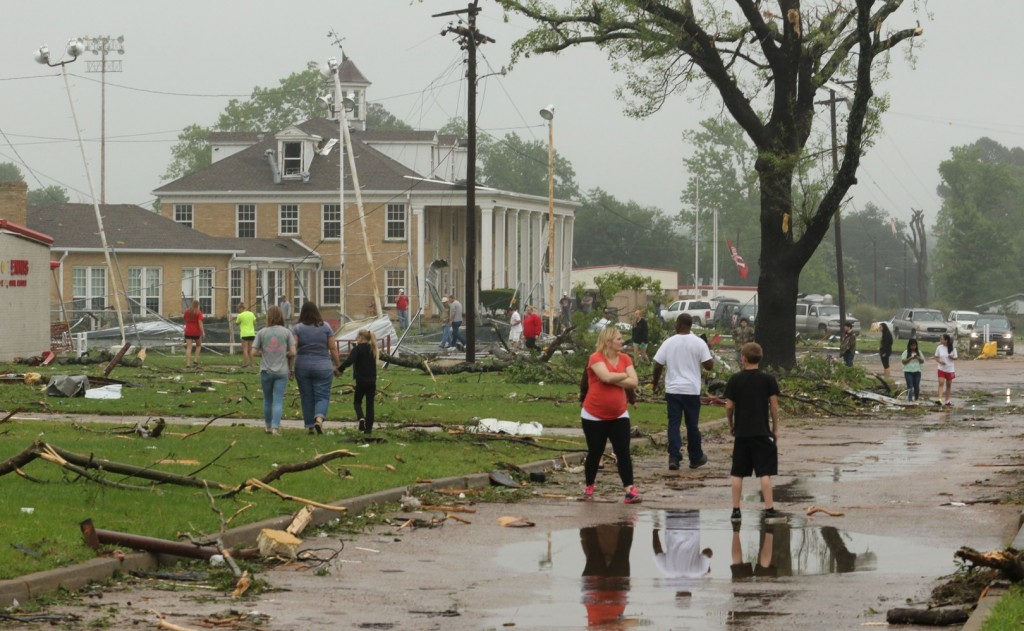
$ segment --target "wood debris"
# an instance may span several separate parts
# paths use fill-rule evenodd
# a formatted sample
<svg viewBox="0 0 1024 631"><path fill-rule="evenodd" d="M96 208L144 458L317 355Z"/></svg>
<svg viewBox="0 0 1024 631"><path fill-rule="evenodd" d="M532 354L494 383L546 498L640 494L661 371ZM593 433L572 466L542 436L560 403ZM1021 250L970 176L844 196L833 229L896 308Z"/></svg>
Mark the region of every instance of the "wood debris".
<svg viewBox="0 0 1024 631"><path fill-rule="evenodd" d="M814 505L809 505L806 509L806 515L810 516L816 513L823 513L829 516L836 517L844 516L844 513L830 510L825 508Z"/></svg>

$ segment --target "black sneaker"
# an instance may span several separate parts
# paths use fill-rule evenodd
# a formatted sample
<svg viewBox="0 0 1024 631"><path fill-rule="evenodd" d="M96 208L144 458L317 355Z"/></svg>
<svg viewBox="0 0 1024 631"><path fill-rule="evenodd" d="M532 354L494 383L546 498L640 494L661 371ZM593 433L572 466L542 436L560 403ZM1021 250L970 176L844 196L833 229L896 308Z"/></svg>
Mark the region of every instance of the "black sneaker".
<svg viewBox="0 0 1024 631"><path fill-rule="evenodd" d="M740 523L742 521L742 517L741 512L739 508L733 508L731 514L730 521L736 524Z"/></svg>
<svg viewBox="0 0 1024 631"><path fill-rule="evenodd" d="M708 461L706 454L702 455L700 459L696 461L690 463L689 468L692 469L696 469L706 464Z"/></svg>
<svg viewBox="0 0 1024 631"><path fill-rule="evenodd" d="M679 470L680 466L680 461L675 459L669 459L668 469L672 471Z"/></svg>
<svg viewBox="0 0 1024 631"><path fill-rule="evenodd" d="M762 513L762 521L765 523L780 523L786 521L787 517L782 513L778 511L774 508L764 509Z"/></svg>

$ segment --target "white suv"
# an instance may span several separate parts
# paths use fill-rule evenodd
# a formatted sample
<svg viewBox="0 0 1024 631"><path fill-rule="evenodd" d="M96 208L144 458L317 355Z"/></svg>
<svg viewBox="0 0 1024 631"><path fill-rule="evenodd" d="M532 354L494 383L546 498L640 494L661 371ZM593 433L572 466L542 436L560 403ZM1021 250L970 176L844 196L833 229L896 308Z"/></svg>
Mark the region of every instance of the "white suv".
<svg viewBox="0 0 1024 631"><path fill-rule="evenodd" d="M947 321L956 325L958 335L969 335L974 327L975 322L979 316L979 313L974 311L962 311L952 311L948 314Z"/></svg>
<svg viewBox="0 0 1024 631"><path fill-rule="evenodd" d="M660 315L663 324L669 324L673 326L678 316L682 313L689 313L693 319L693 326L703 326L711 319L712 313L712 309L710 303L705 300L679 300L674 302L666 309L661 310Z"/></svg>

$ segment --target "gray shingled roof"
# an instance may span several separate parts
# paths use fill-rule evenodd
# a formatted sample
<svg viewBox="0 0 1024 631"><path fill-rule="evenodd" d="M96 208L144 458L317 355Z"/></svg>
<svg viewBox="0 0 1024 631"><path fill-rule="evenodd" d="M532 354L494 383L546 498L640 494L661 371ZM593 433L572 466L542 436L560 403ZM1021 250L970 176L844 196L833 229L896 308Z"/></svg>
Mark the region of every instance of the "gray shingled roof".
<svg viewBox="0 0 1024 631"><path fill-rule="evenodd" d="M342 62L339 71L339 81L342 83L360 83L369 86L371 84L348 57L343 54Z"/></svg>
<svg viewBox="0 0 1024 631"><path fill-rule="evenodd" d="M138 206L129 204L109 205L100 206L108 244L114 249L149 250L156 254L178 251L215 251L235 254L243 258L314 259L318 257L290 238L258 239L242 239L210 236L177 223L172 220ZM99 235L93 206L89 204L64 204L40 208L28 208L28 219L29 228L51 235L54 239L52 249L100 249L102 245Z"/></svg>
<svg viewBox="0 0 1024 631"><path fill-rule="evenodd" d="M233 192L242 193L291 193L338 190L339 154L337 144L327 156L315 155L309 169L310 178L308 182L284 178L280 184L275 184L265 152L268 148L277 151L277 141L273 134L267 134L262 141L210 165L206 168L159 187L154 192L157 196L173 193ZM364 191L387 191L402 192L414 187L418 190L450 191L451 187L445 184L409 180L406 176L418 179L422 176L363 142L363 132L351 131L359 181ZM317 118L295 125L304 132L322 137L324 141L340 136L337 122L322 118ZM351 169L345 168L345 190L352 191ZM371 137L380 138L380 132L371 132Z"/></svg>

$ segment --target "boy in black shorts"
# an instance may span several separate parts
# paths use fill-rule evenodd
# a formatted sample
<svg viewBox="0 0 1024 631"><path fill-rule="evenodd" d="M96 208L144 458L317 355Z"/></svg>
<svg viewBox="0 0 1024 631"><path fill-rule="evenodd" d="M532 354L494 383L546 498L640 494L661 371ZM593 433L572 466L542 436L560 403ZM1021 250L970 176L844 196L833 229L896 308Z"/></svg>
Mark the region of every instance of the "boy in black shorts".
<svg viewBox="0 0 1024 631"><path fill-rule="evenodd" d="M760 370L759 364L763 356L762 347L758 344L750 341L741 347L741 371L730 378L725 388L726 412L731 434L735 437L731 470L732 506L731 522L737 523L742 520L740 508L743 478L755 474L759 479L764 505L763 518L767 521L779 519L783 516L774 509L771 476L777 474L777 438L779 413L778 398L780 391L777 380L771 375Z"/></svg>

